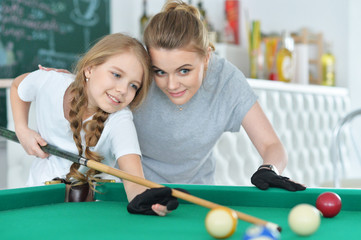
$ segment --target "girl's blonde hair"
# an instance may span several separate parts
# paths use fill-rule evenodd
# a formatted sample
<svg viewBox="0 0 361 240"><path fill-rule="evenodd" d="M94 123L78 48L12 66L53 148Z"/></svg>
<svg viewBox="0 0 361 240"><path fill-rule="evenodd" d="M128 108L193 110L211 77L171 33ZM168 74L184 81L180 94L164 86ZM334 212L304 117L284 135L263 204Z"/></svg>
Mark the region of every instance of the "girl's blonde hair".
<svg viewBox="0 0 361 240"><path fill-rule="evenodd" d="M73 133L73 138L77 147L79 155L83 155L84 150L85 157L99 162L102 161L103 157L89 149L97 144L103 130L105 122L110 114L98 108L92 119L83 124L83 115L87 108L88 102L88 98L86 90L86 83L85 70L90 67L100 65L104 63L111 57L125 53L131 53L135 55L143 68L143 75L142 84L129 106L132 109L138 107L144 100L149 89L151 76L150 65L150 59L148 54L142 44L136 39L120 33L106 35L90 49L78 62L75 69L75 80L70 85L69 90L72 97L69 115L70 126ZM83 182L91 182L92 178L97 172L91 168L87 171L86 176L78 171L80 164L73 163L67 176L67 180L73 178ZM85 151L83 147L80 133L83 128L85 132Z"/></svg>
<svg viewBox="0 0 361 240"><path fill-rule="evenodd" d="M208 31L201 20L201 16L197 8L178 0L168 0L163 7L162 11L154 16L150 21L147 26L144 33L144 42L148 50L151 48L162 48L170 50L180 48L190 47L192 51L196 52L202 56L207 56L209 47L214 50L214 46L209 40Z"/></svg>

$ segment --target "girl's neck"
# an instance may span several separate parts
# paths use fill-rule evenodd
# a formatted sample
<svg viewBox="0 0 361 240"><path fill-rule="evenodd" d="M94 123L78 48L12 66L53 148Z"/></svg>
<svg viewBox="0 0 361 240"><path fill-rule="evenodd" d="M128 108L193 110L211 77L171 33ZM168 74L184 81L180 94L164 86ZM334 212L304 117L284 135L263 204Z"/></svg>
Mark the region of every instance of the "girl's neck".
<svg viewBox="0 0 361 240"><path fill-rule="evenodd" d="M82 121L84 121L96 113L91 109L87 108L82 117Z"/></svg>

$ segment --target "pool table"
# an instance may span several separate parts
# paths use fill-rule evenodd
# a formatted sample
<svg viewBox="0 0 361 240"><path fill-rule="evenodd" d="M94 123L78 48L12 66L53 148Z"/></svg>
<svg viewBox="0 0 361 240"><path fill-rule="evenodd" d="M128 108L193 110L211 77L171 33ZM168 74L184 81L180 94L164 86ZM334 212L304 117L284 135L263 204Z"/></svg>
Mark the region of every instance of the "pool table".
<svg viewBox="0 0 361 240"><path fill-rule="evenodd" d="M78 203L64 203L65 186L61 184L37 187L0 190L0 239L20 239L24 240L33 239L135 239L173 239L213 239L207 232L204 225L205 217L209 209L182 201L178 209L165 217L137 215L129 214L126 209L127 203L125 192L122 183L107 183L98 187L99 192L95 196L98 201ZM262 219L276 223L282 227L281 239L355 239L361 237L361 189L337 189L311 188L298 192L290 192L280 189L271 189L263 191L253 187L225 186L193 185L167 185L171 187L180 187L188 190L191 194L235 209ZM313 235L306 237L298 236L290 230L287 220L290 209L297 204L302 203L314 204L318 195L323 192L331 190L339 194L343 204L341 212L335 218L322 218L320 227ZM236 232L229 239L243 239L243 234L250 223L239 220Z"/></svg>

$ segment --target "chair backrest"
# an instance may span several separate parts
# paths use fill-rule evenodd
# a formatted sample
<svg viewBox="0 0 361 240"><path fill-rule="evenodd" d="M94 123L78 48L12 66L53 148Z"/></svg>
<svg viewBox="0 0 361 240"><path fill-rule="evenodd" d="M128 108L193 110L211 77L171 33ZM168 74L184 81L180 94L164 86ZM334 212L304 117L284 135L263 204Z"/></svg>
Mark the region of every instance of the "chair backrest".
<svg viewBox="0 0 361 240"><path fill-rule="evenodd" d="M352 124L356 117L361 117L361 109L357 109L352 111L348 113L342 118L338 122L333 131L330 153L333 165L333 183L336 188L341 187L341 179L347 177L353 177L351 176L347 176L347 169L348 158L353 159L358 159L359 162L354 162L350 165L353 167L357 167L361 161L361 154L359 145L356 143L358 138L360 134L361 125L352 126ZM354 135L357 131L358 136ZM361 173L357 175L360 177Z"/></svg>

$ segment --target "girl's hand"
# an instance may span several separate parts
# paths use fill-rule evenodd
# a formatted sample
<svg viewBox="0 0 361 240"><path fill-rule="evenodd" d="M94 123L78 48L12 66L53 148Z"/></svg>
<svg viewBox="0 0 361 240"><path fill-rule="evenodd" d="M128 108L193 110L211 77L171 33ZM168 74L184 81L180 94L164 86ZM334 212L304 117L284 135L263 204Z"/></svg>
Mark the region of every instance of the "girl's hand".
<svg viewBox="0 0 361 240"><path fill-rule="evenodd" d="M32 155L43 159L48 157L50 155L46 153L39 147L47 145L47 142L35 131L29 128L23 128L20 130L16 131L16 134L21 144L26 152L30 155Z"/></svg>
<svg viewBox="0 0 361 240"><path fill-rule="evenodd" d="M172 212L168 210L167 207L167 206L162 205L157 203L157 204L152 205L151 209L158 215L161 216L165 216L169 213Z"/></svg>
<svg viewBox="0 0 361 240"><path fill-rule="evenodd" d="M129 213L137 214L165 216L166 215L177 208L179 204L177 198L173 197L171 188L167 187L163 187L161 188L154 188L148 189L144 192L138 195L128 204L127 209ZM188 192L186 190L177 188L177 189L184 192Z"/></svg>
<svg viewBox="0 0 361 240"><path fill-rule="evenodd" d="M51 68L43 67L43 66L39 64L38 66L40 70L49 71L53 71L65 73L70 73L69 71L65 69L61 69Z"/></svg>

